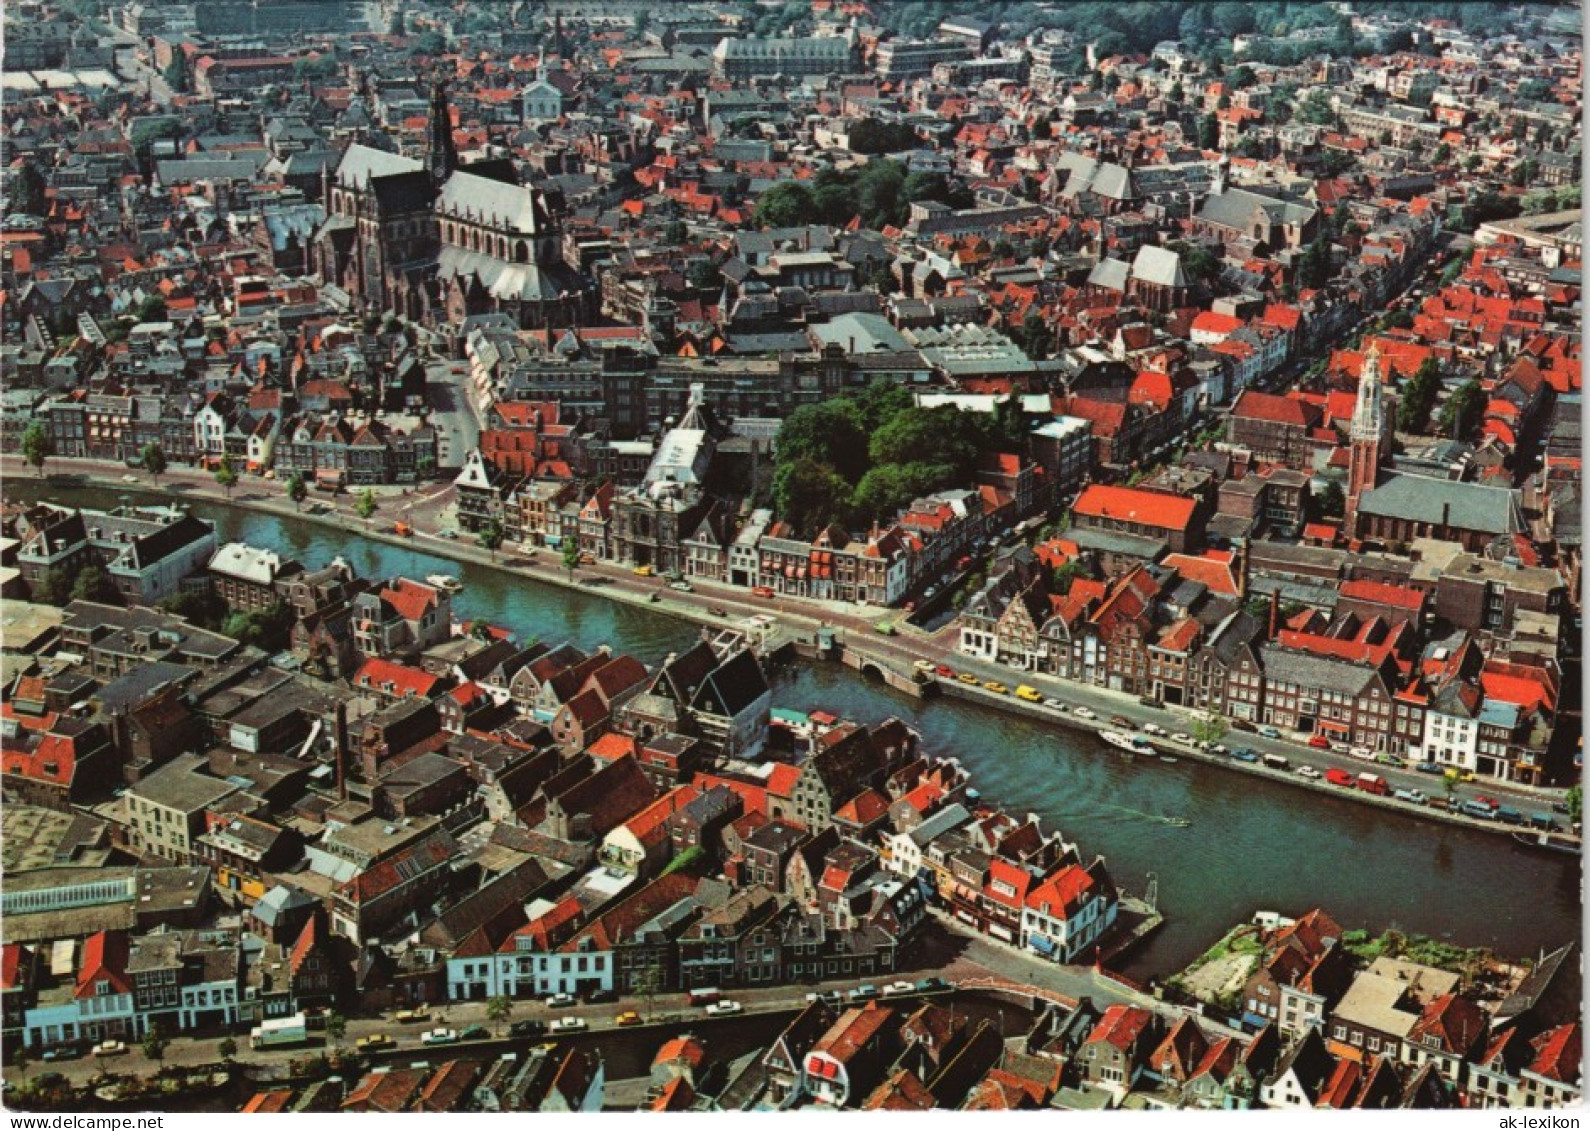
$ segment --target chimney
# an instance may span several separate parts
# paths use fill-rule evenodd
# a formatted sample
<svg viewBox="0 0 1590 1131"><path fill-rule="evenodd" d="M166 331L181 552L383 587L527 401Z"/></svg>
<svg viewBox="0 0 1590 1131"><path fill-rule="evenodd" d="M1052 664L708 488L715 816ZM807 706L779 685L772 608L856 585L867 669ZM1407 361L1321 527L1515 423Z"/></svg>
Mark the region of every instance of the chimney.
<svg viewBox="0 0 1590 1131"><path fill-rule="evenodd" d="M1280 620L1280 604L1279 589L1272 590L1271 597L1269 622L1268 639L1273 640L1277 637Z"/></svg>

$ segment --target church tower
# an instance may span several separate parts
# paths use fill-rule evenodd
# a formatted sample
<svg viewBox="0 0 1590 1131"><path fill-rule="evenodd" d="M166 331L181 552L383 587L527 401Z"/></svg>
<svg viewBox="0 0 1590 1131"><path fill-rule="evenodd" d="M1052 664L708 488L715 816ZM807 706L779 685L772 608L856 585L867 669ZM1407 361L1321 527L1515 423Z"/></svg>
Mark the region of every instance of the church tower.
<svg viewBox="0 0 1590 1131"><path fill-rule="evenodd" d="M433 83L428 128L427 168L434 182L439 188L458 167L459 162L453 135L451 114L444 83Z"/></svg>
<svg viewBox="0 0 1590 1131"><path fill-rule="evenodd" d="M1349 432L1351 450L1348 494L1346 500L1347 535L1351 538L1358 537L1358 508L1364 493L1374 489L1385 446L1386 432L1386 412L1378 346L1373 345L1364 357L1356 401Z"/></svg>

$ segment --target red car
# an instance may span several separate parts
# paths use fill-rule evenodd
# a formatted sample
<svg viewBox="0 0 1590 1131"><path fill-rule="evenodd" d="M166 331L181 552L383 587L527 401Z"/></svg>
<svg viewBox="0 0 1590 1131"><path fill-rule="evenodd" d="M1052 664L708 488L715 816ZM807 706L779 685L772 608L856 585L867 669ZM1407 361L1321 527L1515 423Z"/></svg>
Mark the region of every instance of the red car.
<svg viewBox="0 0 1590 1131"><path fill-rule="evenodd" d="M1477 795L1474 800L1479 803L1494 809L1500 808L1500 802L1492 797L1484 795Z"/></svg>
<svg viewBox="0 0 1590 1131"><path fill-rule="evenodd" d="M1330 749L1330 741L1321 735L1314 735L1309 738L1308 745L1313 748L1320 749Z"/></svg>
<svg viewBox="0 0 1590 1131"><path fill-rule="evenodd" d="M751 595L760 598L773 598L775 595L774 590L766 586L757 586L750 589Z"/></svg>
<svg viewBox="0 0 1590 1131"><path fill-rule="evenodd" d="M957 673L951 668L945 665L938 665L935 670L935 674L941 677L953 679L957 677Z"/></svg>

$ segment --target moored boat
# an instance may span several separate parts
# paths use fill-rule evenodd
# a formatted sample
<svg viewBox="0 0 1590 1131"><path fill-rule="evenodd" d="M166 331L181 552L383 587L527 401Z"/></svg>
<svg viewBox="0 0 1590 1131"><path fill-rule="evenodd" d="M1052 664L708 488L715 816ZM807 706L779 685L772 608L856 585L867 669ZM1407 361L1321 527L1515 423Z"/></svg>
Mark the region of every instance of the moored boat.
<svg viewBox="0 0 1590 1131"><path fill-rule="evenodd" d="M451 593L460 591L463 587L463 583L457 578L451 575L443 574L431 574L426 577L426 582L435 587Z"/></svg>

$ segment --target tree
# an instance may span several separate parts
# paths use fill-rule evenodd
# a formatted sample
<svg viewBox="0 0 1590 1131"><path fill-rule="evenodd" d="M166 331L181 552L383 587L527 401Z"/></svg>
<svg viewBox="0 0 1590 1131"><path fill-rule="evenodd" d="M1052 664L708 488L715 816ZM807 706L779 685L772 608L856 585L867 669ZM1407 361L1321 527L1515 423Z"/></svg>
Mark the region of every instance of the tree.
<svg viewBox="0 0 1590 1131"><path fill-rule="evenodd" d="M388 26L388 35L400 38L406 36L406 27L404 13L400 8L394 12Z"/></svg>
<svg viewBox="0 0 1590 1131"><path fill-rule="evenodd" d="M974 421L970 421L956 408L949 404L926 409L913 406L898 413L873 432L869 445L869 453L874 464L947 463L954 467L960 479L969 477L979 453Z"/></svg>
<svg viewBox="0 0 1590 1131"><path fill-rule="evenodd" d="M775 449L779 464L792 463L803 459L826 464L852 483L858 481L869 468L867 437L857 420L854 410L843 401L827 401L798 407L786 418L777 435Z"/></svg>
<svg viewBox="0 0 1590 1131"><path fill-rule="evenodd" d="M327 1041L335 1045L340 1045L346 1034L347 1024L347 1019L337 1011L333 1010L328 1012L325 1016L325 1029Z"/></svg>
<svg viewBox="0 0 1590 1131"><path fill-rule="evenodd" d="M666 243L677 246L687 241L689 237L689 227L683 220L676 220L668 222L662 232L662 238Z"/></svg>
<svg viewBox="0 0 1590 1131"><path fill-rule="evenodd" d="M496 554L504 539L504 529L498 519L492 517L486 521L477 533L477 538L480 545L487 550L495 562Z"/></svg>
<svg viewBox="0 0 1590 1131"><path fill-rule="evenodd" d="M65 605L70 598L72 589L72 579L65 571L58 568L50 568L43 571L35 582L30 585L30 595L35 602L54 605Z"/></svg>
<svg viewBox="0 0 1590 1131"><path fill-rule="evenodd" d="M25 462L36 469L41 477L46 460L53 454L53 441L42 422L34 421L29 424L24 432L21 443L21 449Z"/></svg>
<svg viewBox="0 0 1590 1131"><path fill-rule="evenodd" d="M1467 441L1475 438L1482 422L1487 398L1478 380L1470 379L1451 395L1443 405L1438 417L1439 432L1443 435L1461 441Z"/></svg>
<svg viewBox="0 0 1590 1131"><path fill-rule="evenodd" d="M161 609L200 627L219 631L227 618L227 610L224 603L212 588L207 587L201 590L186 589L158 603Z"/></svg>
<svg viewBox="0 0 1590 1131"><path fill-rule="evenodd" d="M510 1018L513 1011L513 1001L505 995L497 995L488 999L486 1006L486 1017L500 1028Z"/></svg>
<svg viewBox="0 0 1590 1131"><path fill-rule="evenodd" d="M146 1058L152 1061L159 1061L163 1059L164 1053L169 1043L164 1034L162 1026L157 1023L149 1026L141 1042L141 1049Z"/></svg>
<svg viewBox="0 0 1590 1131"><path fill-rule="evenodd" d="M828 465L808 458L780 465L774 474L773 491L776 513L804 536L809 536L830 523L841 522L846 518L852 492L849 484Z"/></svg>
<svg viewBox="0 0 1590 1131"><path fill-rule="evenodd" d="M378 509L378 502L372 487L366 487L361 492L355 502L354 508L357 515L367 522Z"/></svg>
<svg viewBox="0 0 1590 1131"><path fill-rule="evenodd" d="M89 566L80 570L73 581L70 596L72 600L77 600L102 603L119 603L120 595L104 570L97 566Z"/></svg>
<svg viewBox="0 0 1590 1131"><path fill-rule="evenodd" d="M1431 412L1441 387L1441 372L1439 362L1433 357L1428 357L1420 366L1413 377L1405 382L1398 408L1397 426L1400 430L1408 432L1421 432L1427 427Z"/></svg>
<svg viewBox="0 0 1590 1131"><path fill-rule="evenodd" d="M228 1036L218 1042L217 1051L223 1061L230 1061L235 1058L238 1050L238 1046L236 1041L232 1037Z"/></svg>
<svg viewBox="0 0 1590 1131"><path fill-rule="evenodd" d="M140 454L140 461L143 467L157 484L161 475L167 470L168 463L162 448L157 442L150 442L143 447Z"/></svg>
<svg viewBox="0 0 1590 1131"><path fill-rule="evenodd" d="M782 181L763 193L758 200L753 213L754 220L762 226L777 228L802 226L810 223L818 217L812 190L804 183L796 181Z"/></svg>
<svg viewBox="0 0 1590 1131"><path fill-rule="evenodd" d="M1411 329L1414 325L1414 318L1410 311L1403 309L1398 309L1380 320L1379 327L1381 331L1396 329Z"/></svg>
<svg viewBox="0 0 1590 1131"><path fill-rule="evenodd" d="M1575 824L1580 823L1582 816L1582 784L1575 784L1567 790L1564 801L1571 821Z"/></svg>
<svg viewBox="0 0 1590 1131"><path fill-rule="evenodd" d="M302 474L295 471L288 480L286 491L287 496L295 504L295 511L299 510L308 493L307 485Z"/></svg>
<svg viewBox="0 0 1590 1131"><path fill-rule="evenodd" d="M1345 509L1345 495L1340 484L1331 480L1314 499L1316 516L1321 518L1328 517L1343 517Z"/></svg>
<svg viewBox="0 0 1590 1131"><path fill-rule="evenodd" d="M701 259L694 263L687 269L686 276L689 283L698 290L705 292L717 291L722 287L724 278L720 267L710 259Z"/></svg>
<svg viewBox="0 0 1590 1131"><path fill-rule="evenodd" d="M257 647L273 653L286 646L294 620L292 609L285 602L277 601L267 609L238 612L226 617L221 626L221 634L235 639L246 645Z"/></svg>
<svg viewBox="0 0 1590 1131"><path fill-rule="evenodd" d="M1197 129L1198 144L1201 149L1210 150L1217 148L1219 135L1218 121L1213 113L1207 113L1198 118Z"/></svg>
<svg viewBox="0 0 1590 1131"><path fill-rule="evenodd" d="M1226 734L1228 727L1225 718L1213 712L1209 712L1194 718L1190 732L1196 743L1217 743Z"/></svg>
<svg viewBox="0 0 1590 1131"><path fill-rule="evenodd" d="M955 469L945 464L913 462L904 464L889 464L872 467L860 480L851 497L851 510L859 523L873 520L888 521L917 497L955 484Z"/></svg>
<svg viewBox="0 0 1590 1131"><path fill-rule="evenodd" d="M190 78L186 56L180 49L173 53L171 62L162 73L162 77L167 86L174 92L184 93L189 90Z"/></svg>
<svg viewBox="0 0 1590 1131"><path fill-rule="evenodd" d="M580 551L577 540L570 538L565 538L561 551L561 559L571 581L575 571L580 563Z"/></svg>
<svg viewBox="0 0 1590 1131"><path fill-rule="evenodd" d="M11 1065L17 1074L20 1083L23 1087L27 1086L26 1074L32 1059L31 1054L25 1046L19 1042L10 1050L8 1058Z"/></svg>
<svg viewBox="0 0 1590 1131"><path fill-rule="evenodd" d="M216 481L223 489L230 501L232 492L238 481L238 475L232 464L230 456L223 456L215 474Z"/></svg>
<svg viewBox="0 0 1590 1131"><path fill-rule="evenodd" d="M1059 596L1068 595L1075 580L1088 577L1088 569L1083 563L1075 559L1070 559L1054 569L1052 577L1052 588L1054 593Z"/></svg>
<svg viewBox="0 0 1590 1131"><path fill-rule="evenodd" d="M46 181L38 166L31 157L22 162L11 182L7 187L7 200L10 211L43 218L48 213L49 207L46 191Z"/></svg>
<svg viewBox="0 0 1590 1131"><path fill-rule="evenodd" d="M1054 336L1048 324L1038 310L1029 310L1022 323L1017 339L1026 355L1033 360L1042 360L1048 357Z"/></svg>

